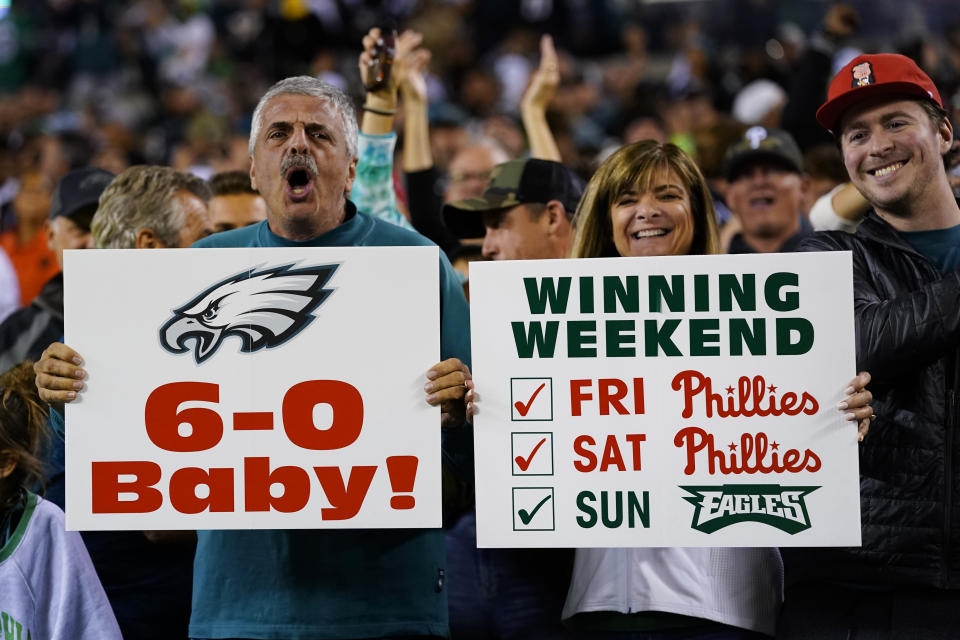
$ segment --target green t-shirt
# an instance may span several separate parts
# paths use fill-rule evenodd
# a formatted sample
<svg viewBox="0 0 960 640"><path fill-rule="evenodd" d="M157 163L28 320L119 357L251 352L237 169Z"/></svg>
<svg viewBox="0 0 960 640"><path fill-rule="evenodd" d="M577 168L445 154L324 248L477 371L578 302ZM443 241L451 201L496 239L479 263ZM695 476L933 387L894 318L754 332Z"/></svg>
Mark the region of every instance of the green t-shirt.
<svg viewBox="0 0 960 640"><path fill-rule="evenodd" d="M919 253L931 261L939 269L940 273L944 275L955 271L960 264L960 224L946 229L906 232L899 232L908 243Z"/></svg>
<svg viewBox="0 0 960 640"><path fill-rule="evenodd" d="M442 530L396 530L233 530L199 531L194 571L193 607L190 626L191 638L360 638L413 635L448 635L447 601L444 586L445 550ZM342 225L311 241L298 244L271 233L267 222L207 237L193 246L202 247L393 246L432 245L423 236L360 213L349 202L347 218ZM469 364L469 328L468 307L456 277L445 256L440 251L441 358L458 357ZM472 475L471 433L466 427L443 432L443 464L467 476ZM390 322L391 310L383 309L383 322ZM390 278L388 265L384 265L384 278Z"/></svg>

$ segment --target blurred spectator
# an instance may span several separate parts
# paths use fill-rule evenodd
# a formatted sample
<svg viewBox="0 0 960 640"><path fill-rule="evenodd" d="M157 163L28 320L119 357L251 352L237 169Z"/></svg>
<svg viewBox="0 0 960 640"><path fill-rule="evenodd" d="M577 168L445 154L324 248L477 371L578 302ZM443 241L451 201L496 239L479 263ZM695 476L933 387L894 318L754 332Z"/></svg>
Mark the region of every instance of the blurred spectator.
<svg viewBox="0 0 960 640"><path fill-rule="evenodd" d="M143 640L186 639L191 603L193 563L196 540L193 532L90 531L82 535L125 637ZM122 249L187 247L210 232L210 220L206 206L210 193L206 183L195 177L163 166L133 166L115 178L104 190L91 225L96 247ZM63 415L53 411L54 424L63 427Z"/></svg>
<svg viewBox="0 0 960 640"><path fill-rule="evenodd" d="M718 223L723 228L733 217L725 201L728 185L724 170L723 160L727 149L740 140L746 130L745 126L728 117L724 116L718 118L713 124L695 129L693 136L697 163L710 189L714 202ZM723 229L720 236L723 237Z"/></svg>
<svg viewBox="0 0 960 640"><path fill-rule="evenodd" d="M90 226L101 194L114 176L109 172L96 167L72 171L59 181L53 191L52 202L43 235L59 266L63 267L63 250L68 249L83 249L93 247ZM0 372L25 359L38 360L48 344L63 340L64 329L63 292L63 273L58 273L43 284L43 288L30 304L9 317L0 326ZM53 497L54 502L62 505L62 499L58 501Z"/></svg>
<svg viewBox="0 0 960 640"><path fill-rule="evenodd" d="M566 549L511 550L507 549L478 549L476 541L476 515L471 511L462 516L446 534L448 567L450 579L449 606L452 637L466 639L498 639L535 637L547 640L574 637L559 622L572 564L572 554ZM482 253L486 259L503 260L566 258L574 235L571 222L584 186L579 178L558 162L533 158L497 164L483 192L467 199L447 203L442 210L446 226L461 239L483 237Z"/></svg>
<svg viewBox="0 0 960 640"><path fill-rule="evenodd" d="M19 284L21 305L27 305L40 291L44 284L59 271L55 254L48 246L44 226L50 208L53 180L39 170L28 170L19 177L19 189L13 203L16 226L0 235L0 246L8 255L16 270Z"/></svg>
<svg viewBox="0 0 960 640"><path fill-rule="evenodd" d="M727 253L765 253L794 251L804 236L812 234L813 230L802 209L809 184L803 173L803 159L797 146L788 133L780 130L768 130L762 127L752 127L745 132L743 139L730 147L725 158L725 172L728 183L727 203L741 225L741 231L732 238Z"/></svg>
<svg viewBox="0 0 960 640"><path fill-rule="evenodd" d="M816 200L839 185L846 183L849 179L839 151L835 144L822 144L810 148L804 155L803 166L810 182L810 187L803 210L809 212Z"/></svg>
<svg viewBox="0 0 960 640"><path fill-rule="evenodd" d="M788 99L782 117L782 128L789 132L803 149L825 142L832 142L830 135L821 128L814 118L817 108L825 101L827 84L833 75L834 57L838 51L858 30L860 23L860 16L854 7L848 4L835 4L828 9L818 30L811 36L806 50L792 76L792 81L788 88Z"/></svg>
<svg viewBox="0 0 960 640"><path fill-rule="evenodd" d="M782 113L787 97L786 92L776 83L767 79L758 79L745 86L734 98L732 110L733 116L738 122L748 125L758 125L770 128L779 127Z"/></svg>
<svg viewBox="0 0 960 640"><path fill-rule="evenodd" d="M240 171L229 171L214 174L207 182L213 195L208 204L214 232L220 232L250 225L266 219L266 205L263 199L251 185L248 173Z"/></svg>
<svg viewBox="0 0 960 640"><path fill-rule="evenodd" d="M0 248L0 323L20 306L20 298L19 285L16 272L9 258L4 250Z"/></svg>

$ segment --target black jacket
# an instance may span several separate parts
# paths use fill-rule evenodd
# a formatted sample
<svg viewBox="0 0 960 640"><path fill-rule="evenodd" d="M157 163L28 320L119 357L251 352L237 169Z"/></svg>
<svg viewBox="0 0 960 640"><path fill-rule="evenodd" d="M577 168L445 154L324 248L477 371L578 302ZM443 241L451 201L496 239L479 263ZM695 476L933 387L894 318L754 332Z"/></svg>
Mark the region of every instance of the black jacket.
<svg viewBox="0 0 960 640"><path fill-rule="evenodd" d="M802 250L852 250L857 368L872 373L872 403L877 417L860 449L862 548L813 551L785 551L788 582L814 577L875 584L922 585L944 588L960 588L960 436L958 432L957 372L960 331L960 272L942 276L932 263L913 249L891 226L871 212L853 235L840 232L819 233L805 240Z"/></svg>
<svg viewBox="0 0 960 640"><path fill-rule="evenodd" d="M37 361L45 348L53 342L62 341L64 330L63 295L63 276L62 271L49 280L34 300L26 307L19 309L6 318L0 325L0 372L5 371L26 359Z"/></svg>

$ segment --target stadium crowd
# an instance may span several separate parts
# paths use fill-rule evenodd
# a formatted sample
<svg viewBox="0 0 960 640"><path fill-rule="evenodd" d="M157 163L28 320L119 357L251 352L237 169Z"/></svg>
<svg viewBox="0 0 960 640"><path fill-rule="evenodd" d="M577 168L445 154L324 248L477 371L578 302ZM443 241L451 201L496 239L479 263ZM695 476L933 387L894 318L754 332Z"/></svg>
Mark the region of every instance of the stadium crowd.
<svg viewBox="0 0 960 640"><path fill-rule="evenodd" d="M65 638L712 638L953 638L960 619L960 514L956 513L960 364L960 216L954 123L960 113L960 26L948 2L784 3L756 0L675 3L546 1L168 0L109 1L49 0L0 8L0 607L4 637ZM704 549L478 550L471 502L470 421L481 404L470 372L467 265L469 261L790 252L808 250L853 251L858 371L839 406L860 440L863 548L850 550ZM440 245L441 363L426 363L425 401L443 408L445 530L337 531L64 532L64 406L88 388L83 356L63 343L63 250L98 248Z"/></svg>

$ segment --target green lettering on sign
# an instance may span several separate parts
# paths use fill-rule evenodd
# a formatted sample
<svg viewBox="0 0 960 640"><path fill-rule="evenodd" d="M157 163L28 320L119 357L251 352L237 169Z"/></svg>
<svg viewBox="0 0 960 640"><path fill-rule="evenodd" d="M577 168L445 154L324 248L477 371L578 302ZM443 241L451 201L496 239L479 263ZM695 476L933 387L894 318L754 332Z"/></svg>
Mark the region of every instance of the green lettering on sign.
<svg viewBox="0 0 960 640"><path fill-rule="evenodd" d="M562 277L557 279L547 278L523 278L524 285L529 307L531 313L541 315L545 313L548 303L552 314L561 314L566 312L572 279L568 277Z"/></svg>
<svg viewBox="0 0 960 640"><path fill-rule="evenodd" d="M532 358L535 351L540 358L554 358L559 326L559 321L549 321L545 323L537 322L530 322L526 330L523 322L511 322L518 358ZM544 324L547 328L544 333Z"/></svg>

